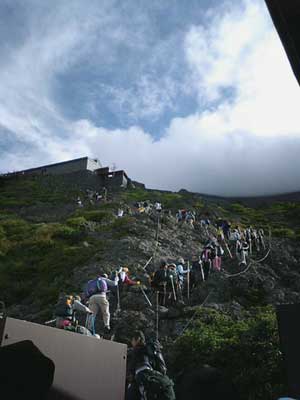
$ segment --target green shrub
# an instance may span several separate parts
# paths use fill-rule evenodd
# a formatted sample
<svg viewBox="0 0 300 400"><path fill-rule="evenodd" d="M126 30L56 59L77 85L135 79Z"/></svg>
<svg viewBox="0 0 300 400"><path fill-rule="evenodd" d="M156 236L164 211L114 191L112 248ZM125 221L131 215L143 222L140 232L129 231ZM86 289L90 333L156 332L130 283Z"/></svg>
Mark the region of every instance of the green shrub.
<svg viewBox="0 0 300 400"><path fill-rule="evenodd" d="M75 217L67 219L66 223L70 226L77 229L84 229L85 226L87 222L86 218L82 216L77 216L79 217Z"/></svg>
<svg viewBox="0 0 300 400"><path fill-rule="evenodd" d="M60 239L68 241L70 243L77 243L82 240L84 236L83 232L79 229L77 229L70 227L66 225L60 225L56 231L53 236L54 239Z"/></svg>
<svg viewBox="0 0 300 400"><path fill-rule="evenodd" d="M262 400L278 398L283 386L282 362L279 350L279 340L275 313L270 307L252 310L252 315L244 316L243 320L234 320L229 316L213 310L199 310L195 327L187 332L176 342L175 349L176 361L174 367L183 370L189 367L196 367L206 363L221 369L225 375L233 381L240 390L241 399L253 399Z"/></svg>

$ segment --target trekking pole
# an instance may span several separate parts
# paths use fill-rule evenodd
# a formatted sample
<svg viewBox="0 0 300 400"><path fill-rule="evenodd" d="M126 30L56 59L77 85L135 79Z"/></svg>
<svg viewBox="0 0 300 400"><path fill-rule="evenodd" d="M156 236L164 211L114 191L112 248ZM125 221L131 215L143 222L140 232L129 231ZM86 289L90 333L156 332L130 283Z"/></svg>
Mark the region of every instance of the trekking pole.
<svg viewBox="0 0 300 400"><path fill-rule="evenodd" d="M116 313L119 313L121 311L120 304L120 296L119 285L117 285L117 306Z"/></svg>
<svg viewBox="0 0 300 400"><path fill-rule="evenodd" d="M43 323L46 325L50 325L55 322L56 322L56 319L52 319L54 320L50 320ZM0 312L0 316L1 318L1 314Z"/></svg>
<svg viewBox="0 0 300 400"><path fill-rule="evenodd" d="M174 285L173 276L172 275L170 276L172 288L174 299L174 301L177 301L175 289Z"/></svg>
<svg viewBox="0 0 300 400"><path fill-rule="evenodd" d="M147 262L143 268L144 271L152 260L153 258L153 257L152 255L149 260Z"/></svg>
<svg viewBox="0 0 300 400"><path fill-rule="evenodd" d="M190 295L190 267L189 262L188 260L188 264L187 279L187 299L189 299Z"/></svg>
<svg viewBox="0 0 300 400"><path fill-rule="evenodd" d="M159 336L159 291L157 291L156 294L156 340L158 340Z"/></svg>
<svg viewBox="0 0 300 400"><path fill-rule="evenodd" d="M143 288L140 286L141 291L143 294L149 306L152 307L152 304L145 292Z"/></svg>
<svg viewBox="0 0 300 400"><path fill-rule="evenodd" d="M157 243L159 240L159 230L160 224L159 226L160 220L160 216L158 215L157 223L156 238Z"/></svg>
<svg viewBox="0 0 300 400"><path fill-rule="evenodd" d="M199 258L199 263L202 277L203 283L205 281L203 267L202 262Z"/></svg>
<svg viewBox="0 0 300 400"><path fill-rule="evenodd" d="M251 256L252 254L252 241L250 238L249 243L249 252Z"/></svg>
<svg viewBox="0 0 300 400"><path fill-rule="evenodd" d="M225 246L227 250L230 257L231 258L233 258L232 254L226 241L224 237L224 240Z"/></svg>

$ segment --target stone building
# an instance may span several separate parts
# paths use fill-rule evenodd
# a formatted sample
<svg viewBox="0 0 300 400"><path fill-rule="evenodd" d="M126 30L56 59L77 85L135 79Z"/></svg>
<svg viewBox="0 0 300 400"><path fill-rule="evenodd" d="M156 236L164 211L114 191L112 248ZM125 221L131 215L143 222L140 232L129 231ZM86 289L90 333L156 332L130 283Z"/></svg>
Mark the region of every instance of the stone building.
<svg viewBox="0 0 300 400"><path fill-rule="evenodd" d="M88 157L83 157L81 158L75 159L53 164L46 165L34 168L19 171L2 175L4 178L28 176L64 176L68 180L86 180L93 183L99 187L116 188L125 188L134 185L124 170L110 171L108 167L103 167L98 159L92 159Z"/></svg>

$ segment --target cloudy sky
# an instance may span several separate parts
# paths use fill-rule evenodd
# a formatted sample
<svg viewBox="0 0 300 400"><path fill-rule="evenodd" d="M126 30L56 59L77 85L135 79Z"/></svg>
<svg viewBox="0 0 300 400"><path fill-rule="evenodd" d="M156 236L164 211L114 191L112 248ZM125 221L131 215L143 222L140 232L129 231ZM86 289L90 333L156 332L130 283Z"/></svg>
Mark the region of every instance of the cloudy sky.
<svg viewBox="0 0 300 400"><path fill-rule="evenodd" d="M0 0L0 172L22 169L83 156L98 157L103 164L125 169L132 178L146 183L147 187L177 190L183 188L204 193L223 195L257 195L300 190L300 90L292 72L263 0L91 0L87 1L79 0Z"/></svg>

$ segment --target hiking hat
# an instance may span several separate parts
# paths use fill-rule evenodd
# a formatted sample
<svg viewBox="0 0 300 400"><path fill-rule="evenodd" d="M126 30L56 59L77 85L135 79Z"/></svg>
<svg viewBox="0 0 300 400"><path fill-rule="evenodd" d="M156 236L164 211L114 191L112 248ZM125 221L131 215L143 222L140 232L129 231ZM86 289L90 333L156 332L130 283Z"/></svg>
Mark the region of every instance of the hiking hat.
<svg viewBox="0 0 300 400"><path fill-rule="evenodd" d="M168 268L176 269L176 264L172 263L168 265Z"/></svg>
<svg viewBox="0 0 300 400"><path fill-rule="evenodd" d="M184 261L183 257L179 257L181 258L178 258L178 263L183 264L184 262Z"/></svg>

